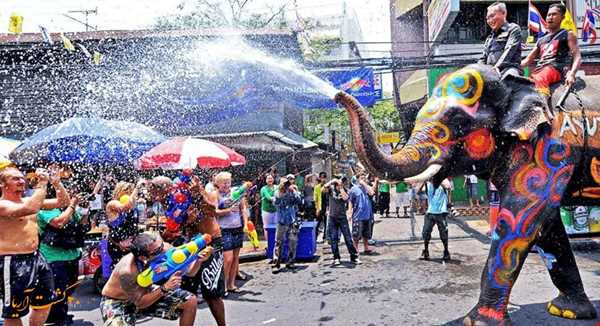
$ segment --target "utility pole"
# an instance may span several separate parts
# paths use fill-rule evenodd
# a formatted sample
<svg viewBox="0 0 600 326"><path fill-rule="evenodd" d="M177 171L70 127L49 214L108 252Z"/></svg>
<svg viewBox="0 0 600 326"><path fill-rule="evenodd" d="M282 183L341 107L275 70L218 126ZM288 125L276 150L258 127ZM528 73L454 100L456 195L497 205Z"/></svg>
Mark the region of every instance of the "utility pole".
<svg viewBox="0 0 600 326"><path fill-rule="evenodd" d="M423 11L423 32L424 58L428 58L430 53L429 32L428 19L428 10L430 2L429 0L424 0L422 1Z"/></svg>
<svg viewBox="0 0 600 326"><path fill-rule="evenodd" d="M90 29L97 30L97 26L90 26L88 23L88 15L93 14L97 15L97 7L93 9L79 10L72 10L67 12L70 13L85 14L85 22L83 22L69 15L65 14L63 14L64 16L82 24L86 26L86 33Z"/></svg>

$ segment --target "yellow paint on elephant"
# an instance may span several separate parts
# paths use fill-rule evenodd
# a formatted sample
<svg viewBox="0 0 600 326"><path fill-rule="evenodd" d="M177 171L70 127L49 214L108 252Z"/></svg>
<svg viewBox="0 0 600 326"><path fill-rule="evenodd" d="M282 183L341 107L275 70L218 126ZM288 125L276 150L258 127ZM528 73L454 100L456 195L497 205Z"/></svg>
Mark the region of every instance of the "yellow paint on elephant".
<svg viewBox="0 0 600 326"><path fill-rule="evenodd" d="M451 74L444 80L441 91L441 97L446 97L448 96L455 97L459 103L470 106L478 102L482 95L484 83L482 76L476 69L465 68ZM455 86L458 80L462 80L462 86ZM462 95L458 98L452 94L455 92Z"/></svg>

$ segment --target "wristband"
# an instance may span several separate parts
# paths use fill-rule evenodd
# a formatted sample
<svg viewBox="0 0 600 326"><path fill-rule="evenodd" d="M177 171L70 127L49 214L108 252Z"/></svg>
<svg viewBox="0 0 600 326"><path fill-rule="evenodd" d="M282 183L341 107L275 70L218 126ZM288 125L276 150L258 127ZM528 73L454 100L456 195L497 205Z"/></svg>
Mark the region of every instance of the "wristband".
<svg viewBox="0 0 600 326"><path fill-rule="evenodd" d="M169 291L165 288L163 287L165 286L160 286L159 288L162 294L167 294Z"/></svg>

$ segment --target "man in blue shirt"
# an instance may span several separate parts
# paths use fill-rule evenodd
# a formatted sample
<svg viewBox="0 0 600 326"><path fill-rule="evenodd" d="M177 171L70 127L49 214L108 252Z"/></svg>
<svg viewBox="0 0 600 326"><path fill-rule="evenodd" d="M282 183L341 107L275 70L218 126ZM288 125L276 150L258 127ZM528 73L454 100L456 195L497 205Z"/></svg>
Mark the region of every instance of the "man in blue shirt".
<svg viewBox="0 0 600 326"><path fill-rule="evenodd" d="M356 180L353 181L353 186L350 191L349 195L349 199L352 206L352 233L355 247L358 251L358 245L361 238L362 238L364 245L364 253L369 254L372 252L369 248L368 240L371 236L371 232L370 230L372 225L370 221L372 213L372 206L369 197L373 195L374 191L367 182L365 172L360 172L357 176Z"/></svg>
<svg viewBox="0 0 600 326"><path fill-rule="evenodd" d="M450 261L450 254L448 250L448 225L446 220L448 213L448 199L447 192L450 187L449 180L444 180L436 189L432 182L427 182L426 186L429 205L424 220L422 235L424 242L424 248L421 259L428 260L429 258L429 253L428 248L434 224L437 224L438 231L444 247L443 261Z"/></svg>

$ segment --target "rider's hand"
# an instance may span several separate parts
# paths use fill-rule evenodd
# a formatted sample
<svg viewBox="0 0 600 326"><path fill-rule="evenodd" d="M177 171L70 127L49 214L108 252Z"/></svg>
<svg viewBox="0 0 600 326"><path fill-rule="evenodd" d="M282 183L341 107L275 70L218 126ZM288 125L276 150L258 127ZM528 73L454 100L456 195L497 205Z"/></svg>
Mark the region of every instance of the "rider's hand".
<svg viewBox="0 0 600 326"><path fill-rule="evenodd" d="M570 86L574 84L575 82L575 73L571 72L573 71L568 71L565 77L565 82L567 86Z"/></svg>
<svg viewBox="0 0 600 326"><path fill-rule="evenodd" d="M173 290L179 288L181 284L181 277L182 273L179 271L171 275L171 277L169 279L163 286L166 290Z"/></svg>

